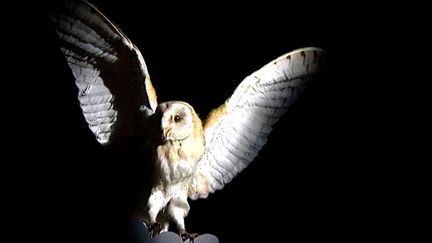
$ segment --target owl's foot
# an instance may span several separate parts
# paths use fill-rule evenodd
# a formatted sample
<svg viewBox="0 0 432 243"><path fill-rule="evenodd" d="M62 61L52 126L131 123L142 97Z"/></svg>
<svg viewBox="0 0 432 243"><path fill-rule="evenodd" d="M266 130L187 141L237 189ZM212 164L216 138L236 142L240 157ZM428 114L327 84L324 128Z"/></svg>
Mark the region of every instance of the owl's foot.
<svg viewBox="0 0 432 243"><path fill-rule="evenodd" d="M194 238L198 237L200 235L196 233L189 233L185 230L180 230L179 234L181 237L183 241L185 241L189 239L191 243L192 241L193 243Z"/></svg>
<svg viewBox="0 0 432 243"><path fill-rule="evenodd" d="M152 238L160 233L162 228L161 229L161 225L159 223L155 222L156 223L150 223L148 226L148 230L151 238Z"/></svg>

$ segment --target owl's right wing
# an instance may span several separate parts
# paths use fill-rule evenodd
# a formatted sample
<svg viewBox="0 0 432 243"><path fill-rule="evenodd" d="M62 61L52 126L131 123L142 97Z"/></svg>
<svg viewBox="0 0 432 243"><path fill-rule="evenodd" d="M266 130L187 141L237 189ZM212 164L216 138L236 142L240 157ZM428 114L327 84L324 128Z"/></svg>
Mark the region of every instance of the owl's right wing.
<svg viewBox="0 0 432 243"><path fill-rule="evenodd" d="M73 74L78 91L78 100L86 121L89 127L96 137L97 141L103 145L110 144L117 141L130 138L140 133L141 120L155 112L157 104L156 93L151 83L147 68L141 53L121 31L117 26L116 26L95 7L86 1L65 1L57 2L48 7L49 16L59 40L61 50Z"/></svg>
<svg viewBox="0 0 432 243"><path fill-rule="evenodd" d="M265 144L273 126L286 111L289 106L294 102L309 80L323 68L323 57L325 52L318 48L310 47L292 51L274 60L244 79L236 89L231 97L221 107L210 113L204 125L205 141L205 153L197 164L197 168L189 190L189 197L193 199L206 198L208 194L223 188L225 184L230 182L236 175L250 164Z"/></svg>

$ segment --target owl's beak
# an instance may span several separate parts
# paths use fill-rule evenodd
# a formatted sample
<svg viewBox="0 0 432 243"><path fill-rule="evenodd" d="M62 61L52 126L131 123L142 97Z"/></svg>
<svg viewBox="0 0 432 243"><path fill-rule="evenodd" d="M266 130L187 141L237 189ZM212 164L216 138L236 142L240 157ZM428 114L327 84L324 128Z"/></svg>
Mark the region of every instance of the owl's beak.
<svg viewBox="0 0 432 243"><path fill-rule="evenodd" d="M172 141L181 141L187 138L189 136L182 136L184 137L178 136L176 138L176 134L173 134L172 128L171 127L167 127L162 129L162 140L163 142Z"/></svg>
<svg viewBox="0 0 432 243"><path fill-rule="evenodd" d="M172 133L170 128L165 128L165 130L164 128L162 132L163 140L166 140L164 141L169 140L171 140L172 139L171 134Z"/></svg>

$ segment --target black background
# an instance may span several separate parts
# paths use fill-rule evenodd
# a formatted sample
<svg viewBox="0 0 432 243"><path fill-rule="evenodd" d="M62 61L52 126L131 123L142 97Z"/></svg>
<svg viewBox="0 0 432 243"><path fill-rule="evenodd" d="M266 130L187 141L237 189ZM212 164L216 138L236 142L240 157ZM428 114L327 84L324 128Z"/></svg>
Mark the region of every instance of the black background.
<svg viewBox="0 0 432 243"><path fill-rule="evenodd" d="M363 60L377 53L369 46L381 44L377 38L366 33L365 27L357 23L359 6L334 6L305 3L245 3L237 5L230 3L151 3L128 1L111 2L95 1L96 6L121 29L140 50L146 61L159 101L182 100L189 102L203 118L213 108L217 107L228 97L243 78L278 56L300 47L315 46L327 50L329 67L308 88L275 127L267 143L253 163L222 190L210 195L208 199L190 202L191 210L186 220L186 228L191 232L215 234L222 242L230 242L234 239L268 241L281 239L292 240L341 240L368 239L376 233L387 232L388 223L395 216L391 214L392 204L383 199L394 190L394 184L385 175L390 173L375 151L380 150L381 133L371 135L371 129L381 125L372 101L377 93L372 92L377 85L364 70L373 65ZM58 48L54 34L42 8L36 15L37 35L29 35L24 49L25 63L33 68L31 73L20 73L27 91L17 93L16 98L25 112L12 113L12 121L22 131L9 141L26 152L14 152L18 162L10 161L18 167L24 190L16 190L20 202L17 211L27 216L21 219L21 225L31 224L45 240L52 239L60 242L77 240L98 242L108 240L123 242L125 223L121 213L129 190L127 169L123 165L125 159L113 158L96 143L83 118L76 99L76 91L67 66ZM21 60L16 66L24 65Z"/></svg>

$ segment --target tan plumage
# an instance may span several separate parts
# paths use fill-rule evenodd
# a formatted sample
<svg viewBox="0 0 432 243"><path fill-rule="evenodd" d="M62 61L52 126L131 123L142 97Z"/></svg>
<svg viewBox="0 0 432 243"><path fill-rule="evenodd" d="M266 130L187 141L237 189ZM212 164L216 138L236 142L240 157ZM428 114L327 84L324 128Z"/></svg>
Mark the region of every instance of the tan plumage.
<svg viewBox="0 0 432 243"><path fill-rule="evenodd" d="M155 107L157 104L157 97L156 92L151 82L150 77L148 74L145 79L145 81L146 93L147 93L150 105L153 108L151 109L155 109ZM145 66L145 63L144 64Z"/></svg>
<svg viewBox="0 0 432 243"><path fill-rule="evenodd" d="M131 146L130 141L138 141L150 155L142 158L143 162L151 164L151 179L147 186L139 213L146 223L151 233L158 233L160 229L167 230L170 220L175 222L179 232L185 239L195 236L186 232L184 220L190 209L187 199L206 198L209 194L221 189L253 161L260 150L265 144L273 126L296 99L311 78L322 69L323 50L313 47L298 49L280 56L244 79L229 98L219 107L211 112L203 123L191 105L181 101L171 101L158 104L156 93L151 83L147 68L141 53L122 32L92 5L84 1L66 1L52 8L50 16L59 38L62 51L73 73L79 92L78 98L85 118L96 138L102 145L108 146L112 145Z"/></svg>
<svg viewBox="0 0 432 243"><path fill-rule="evenodd" d="M227 111L226 102L217 108L211 111L205 121L204 126L204 130L209 129L215 125L220 119L223 115L225 115Z"/></svg>

